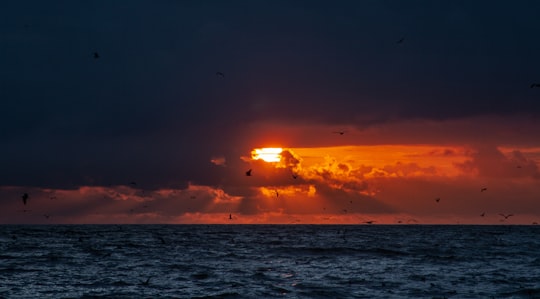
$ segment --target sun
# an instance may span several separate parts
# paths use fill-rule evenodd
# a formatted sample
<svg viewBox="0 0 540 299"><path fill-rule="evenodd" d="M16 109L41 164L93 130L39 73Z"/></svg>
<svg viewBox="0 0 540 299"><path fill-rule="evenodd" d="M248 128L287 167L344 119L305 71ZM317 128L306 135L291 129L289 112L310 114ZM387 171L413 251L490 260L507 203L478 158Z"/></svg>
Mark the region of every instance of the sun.
<svg viewBox="0 0 540 299"><path fill-rule="evenodd" d="M253 160L257 160L261 159L266 162L278 162L281 160L281 156L282 148L261 148L259 149L255 149L251 152Z"/></svg>

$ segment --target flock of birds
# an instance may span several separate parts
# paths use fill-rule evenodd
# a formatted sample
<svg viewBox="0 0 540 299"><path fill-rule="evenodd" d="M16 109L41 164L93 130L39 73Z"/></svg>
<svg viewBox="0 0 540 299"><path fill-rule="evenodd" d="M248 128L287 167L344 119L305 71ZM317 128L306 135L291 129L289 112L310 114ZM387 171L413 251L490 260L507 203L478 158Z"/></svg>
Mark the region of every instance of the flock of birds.
<svg viewBox="0 0 540 299"><path fill-rule="evenodd" d="M510 217L514 216L514 214L509 214L499 213L498 215L502 217L500 221L502 222L506 220ZM252 169L250 169L245 172L246 177L247 176L252 176ZM363 221L362 223L368 224L372 224L376 222L377 221L371 220L367 220L369 221ZM481 193L488 191L487 187L482 187L480 190ZM441 199L442 198L438 197L434 199L436 203L440 203ZM331 133L338 133L342 135L346 132L344 131L335 131ZM293 173L292 177L297 180L298 176L298 175ZM277 189L275 189L276 198L277 197L279 197L279 193ZM344 213L348 213L348 209L342 209L343 214ZM486 213L484 212L479 215L481 217L485 217ZM232 220L232 214L229 215L229 220ZM531 223L534 225L539 224L536 222ZM351 199L350 203L352 204L353 202ZM397 222L402 224L402 221ZM322 209L326 210L326 207Z"/></svg>
<svg viewBox="0 0 540 299"><path fill-rule="evenodd" d="M23 205L26 206L30 197L28 193L23 193L21 197ZM515 214L509 214L499 213L498 215L502 217L501 222L508 219ZM245 172L245 176L252 176L252 169L250 169ZM367 224L372 224L377 221L371 220L366 221L361 222ZM279 192L276 188L274 191L277 199L279 196ZM434 199L436 203L439 203L441 200L440 196ZM486 192L488 188L482 187L479 192ZM229 214L228 220L234 220L233 214ZM51 218L49 214L42 214L47 219ZM130 182L129 185L135 186L138 184L135 182ZM478 216L483 217L487 216L486 215L485 211ZM295 179L299 178L296 173L291 176ZM348 213L348 209L342 209L342 213ZM50 199L56 199L56 196L51 196ZM24 209L23 212L28 212L32 210L30 210ZM536 222L531 223L534 225L539 224ZM352 204L353 202L351 199L350 203ZM195 198L195 195L190 198ZM402 224L402 221L397 222ZM144 207L148 207L146 204ZM323 210L327 210L324 207Z"/></svg>
<svg viewBox="0 0 540 299"><path fill-rule="evenodd" d="M28 202L29 197L28 193L23 193L21 197L23 205L26 206ZM499 213L498 215L502 217L501 222L506 220L510 217L514 216L514 214L509 214ZM249 177L253 175L253 169L249 168L244 174ZM346 131L333 131L332 133L341 135L345 134ZM367 224L372 224L377 221L371 220L366 221L361 222ZM132 181L128 184L135 187L138 184L134 181ZM487 187L482 187L480 190L481 193L487 191ZM292 176L293 180L298 178L298 174L293 173ZM277 199L279 196L279 192L276 188L274 191ZM436 203L439 203L441 200L440 196L434 199ZM51 218L49 214L42 214L47 219ZM229 214L229 220L233 220L234 218L232 214ZM348 213L348 209L342 209L342 213ZM481 217L485 217L486 213L484 212L479 215ZM94 53L96 58L99 58L99 55L96 53ZM51 196L50 199L56 199L56 196ZM30 210L24 209L23 212L28 212L32 210ZM218 72L221 76L225 76L222 73ZM537 222L533 222L534 225L538 224ZM196 196L191 196L192 200ZM398 221L398 223L402 223L402 221ZM352 204L352 200L349 202ZM144 207L148 207L146 204ZM325 210L327 208L322 208ZM537 85L540 87L540 84ZM133 212L133 209L130 210Z"/></svg>
<svg viewBox="0 0 540 299"><path fill-rule="evenodd" d="M29 197L28 193L24 193L22 196L22 201L24 206L26 206L28 201ZM222 79L225 78L225 74L220 71L215 72L215 76ZM98 51L94 51L92 54L93 59L97 60L101 57ZM503 217L505 220L514 215L512 214L504 214L500 213L499 215ZM530 88L540 88L540 83L534 83L530 85ZM347 131L334 131L331 133L335 134L344 135ZM252 176L252 169L250 169L245 172L245 176ZM403 44L405 40L403 37L396 41L397 44ZM46 214L42 214L46 219L50 219L50 215ZM293 173L292 175L293 179L297 179L298 175ZM376 221L369 221L362 222L367 224L371 224ZM479 191L483 192L487 191L487 188L484 187ZM279 197L279 193L278 190L275 190L276 197ZM439 203L441 199L436 197L435 202ZM130 185L136 186L136 182L130 182ZM229 220L233 220L232 214L229 215ZM23 212L28 212L32 210L30 210L24 209ZM485 212L479 216L484 217L485 216ZM348 211L345 209L342 210L346 213ZM536 225L536 222L532 223ZM50 198L53 199L53 197Z"/></svg>

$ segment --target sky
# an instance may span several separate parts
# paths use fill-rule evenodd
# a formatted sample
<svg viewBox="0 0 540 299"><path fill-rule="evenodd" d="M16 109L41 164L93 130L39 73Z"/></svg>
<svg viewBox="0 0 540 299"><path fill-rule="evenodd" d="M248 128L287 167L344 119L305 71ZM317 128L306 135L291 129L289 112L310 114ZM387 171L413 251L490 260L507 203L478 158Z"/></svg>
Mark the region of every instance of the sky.
<svg viewBox="0 0 540 299"><path fill-rule="evenodd" d="M383 1L49 1L1 1L0 7L0 224L175 223L383 224L532 224L540 221L540 51L538 1ZM277 162L267 162L253 155L255 149L282 148ZM29 195L25 205L21 196Z"/></svg>

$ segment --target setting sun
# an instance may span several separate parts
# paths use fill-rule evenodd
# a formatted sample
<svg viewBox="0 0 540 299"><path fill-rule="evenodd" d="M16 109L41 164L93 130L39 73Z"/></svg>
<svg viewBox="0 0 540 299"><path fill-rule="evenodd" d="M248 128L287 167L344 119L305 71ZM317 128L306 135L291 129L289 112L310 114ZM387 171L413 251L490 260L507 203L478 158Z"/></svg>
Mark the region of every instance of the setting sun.
<svg viewBox="0 0 540 299"><path fill-rule="evenodd" d="M278 162L281 160L281 156L282 148L262 148L260 149L255 149L251 152L252 156L252 159L257 160L261 159L265 161L266 162Z"/></svg>

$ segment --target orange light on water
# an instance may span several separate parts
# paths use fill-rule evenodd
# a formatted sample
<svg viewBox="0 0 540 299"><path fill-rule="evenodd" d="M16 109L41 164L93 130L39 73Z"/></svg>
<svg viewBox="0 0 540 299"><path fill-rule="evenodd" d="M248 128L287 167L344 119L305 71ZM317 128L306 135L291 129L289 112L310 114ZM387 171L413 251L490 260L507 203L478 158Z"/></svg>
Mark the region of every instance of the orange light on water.
<svg viewBox="0 0 540 299"><path fill-rule="evenodd" d="M253 160L257 160L261 159L266 162L278 162L281 160L281 156L282 148L261 148L259 149L255 149L251 152Z"/></svg>

